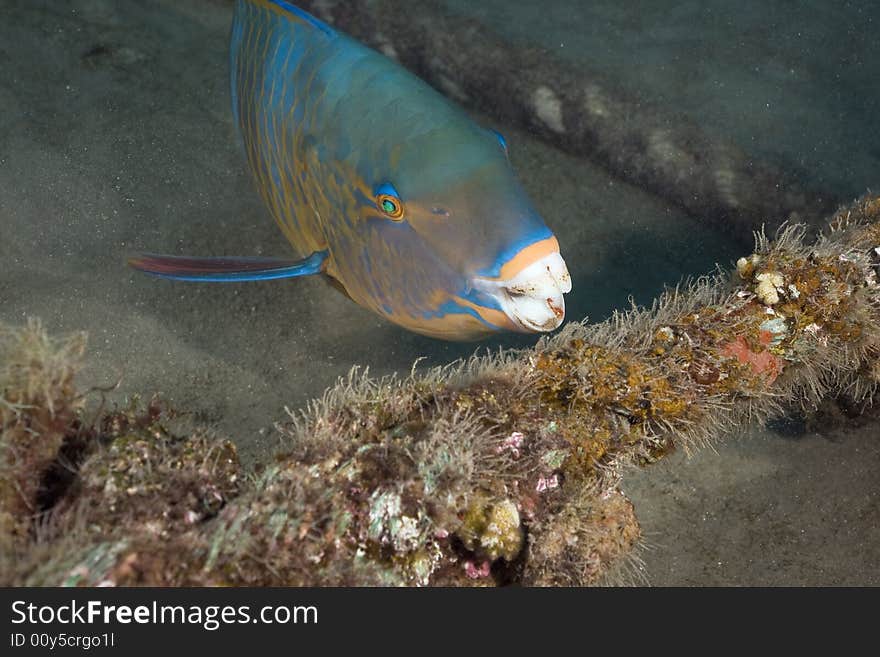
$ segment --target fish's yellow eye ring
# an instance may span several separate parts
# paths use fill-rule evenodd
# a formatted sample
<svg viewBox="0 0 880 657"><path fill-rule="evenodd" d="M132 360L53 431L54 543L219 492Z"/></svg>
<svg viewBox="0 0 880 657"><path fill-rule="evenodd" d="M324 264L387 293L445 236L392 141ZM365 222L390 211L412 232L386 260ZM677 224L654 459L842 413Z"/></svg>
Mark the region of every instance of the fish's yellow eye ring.
<svg viewBox="0 0 880 657"><path fill-rule="evenodd" d="M403 219L404 211L402 203L399 199L394 196L387 194L379 194L376 200L378 208L389 218L396 221L400 221Z"/></svg>

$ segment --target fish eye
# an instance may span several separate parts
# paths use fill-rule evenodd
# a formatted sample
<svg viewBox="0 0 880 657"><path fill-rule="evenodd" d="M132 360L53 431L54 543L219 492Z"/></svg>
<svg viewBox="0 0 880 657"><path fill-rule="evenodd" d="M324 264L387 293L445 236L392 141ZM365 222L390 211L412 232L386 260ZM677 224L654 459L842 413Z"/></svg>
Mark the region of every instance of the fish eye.
<svg viewBox="0 0 880 657"><path fill-rule="evenodd" d="M388 217L393 220L398 221L402 220L404 213L403 204L396 191L392 185L386 183L380 186L376 191L376 203L378 208Z"/></svg>
<svg viewBox="0 0 880 657"><path fill-rule="evenodd" d="M377 198L377 203L382 212L390 218L396 220L400 220L403 215L403 207L399 199L387 194L380 194Z"/></svg>

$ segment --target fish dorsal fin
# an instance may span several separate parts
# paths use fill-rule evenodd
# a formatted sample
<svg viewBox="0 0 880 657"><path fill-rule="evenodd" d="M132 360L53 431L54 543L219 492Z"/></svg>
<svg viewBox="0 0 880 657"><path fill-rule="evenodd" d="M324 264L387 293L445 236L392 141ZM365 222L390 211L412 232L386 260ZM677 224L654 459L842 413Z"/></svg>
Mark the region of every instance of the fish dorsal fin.
<svg viewBox="0 0 880 657"><path fill-rule="evenodd" d="M195 257L149 254L141 254L128 259L128 264L135 269L152 275L174 280L202 282L239 282L269 280L314 275L322 272L327 258L327 251L318 251L303 259L297 261L274 258L246 257Z"/></svg>
<svg viewBox="0 0 880 657"><path fill-rule="evenodd" d="M253 4L270 8L283 14L297 21L304 22L312 26L330 36L336 35L336 31L331 27L302 9L285 0L247 0Z"/></svg>

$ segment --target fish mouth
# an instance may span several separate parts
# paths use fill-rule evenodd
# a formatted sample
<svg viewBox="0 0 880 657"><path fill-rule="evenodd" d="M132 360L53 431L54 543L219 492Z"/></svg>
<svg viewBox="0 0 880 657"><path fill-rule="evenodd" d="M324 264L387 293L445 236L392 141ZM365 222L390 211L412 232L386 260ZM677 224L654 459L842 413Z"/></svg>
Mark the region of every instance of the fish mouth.
<svg viewBox="0 0 880 657"><path fill-rule="evenodd" d="M524 332L549 332L560 326L564 319L565 313L564 294L571 291L571 278L564 261L558 252L553 252L525 267L513 277L505 280L478 278L474 280L474 287L492 296L498 303L501 309L518 329Z"/></svg>

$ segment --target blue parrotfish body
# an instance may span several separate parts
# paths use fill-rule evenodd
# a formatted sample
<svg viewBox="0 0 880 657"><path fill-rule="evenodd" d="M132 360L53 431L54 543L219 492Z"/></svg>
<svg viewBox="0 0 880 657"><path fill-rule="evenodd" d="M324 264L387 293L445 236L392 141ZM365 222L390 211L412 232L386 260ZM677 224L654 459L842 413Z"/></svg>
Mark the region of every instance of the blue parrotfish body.
<svg viewBox="0 0 880 657"><path fill-rule="evenodd" d="M556 239L537 213L513 174L503 137L474 123L460 108L388 58L364 46L283 0L237 0L231 36L231 78L233 113L256 186L279 227L302 259L230 258L194 258L146 254L129 260L134 267L162 277L185 280L242 281L324 274L357 303L410 330L443 339L472 339L503 330L535 332L555 329L564 318L564 295L572 285Z"/></svg>

